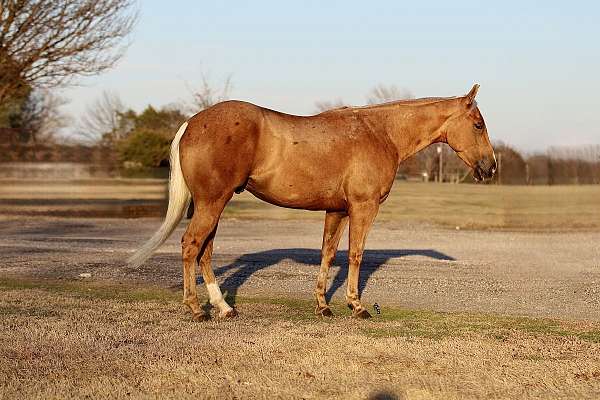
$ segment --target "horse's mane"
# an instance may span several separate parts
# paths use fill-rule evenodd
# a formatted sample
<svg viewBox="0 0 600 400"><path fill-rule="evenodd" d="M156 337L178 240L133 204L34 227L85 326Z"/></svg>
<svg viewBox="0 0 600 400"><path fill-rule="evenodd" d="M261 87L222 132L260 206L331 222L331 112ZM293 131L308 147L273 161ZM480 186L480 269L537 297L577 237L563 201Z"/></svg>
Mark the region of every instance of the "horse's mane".
<svg viewBox="0 0 600 400"><path fill-rule="evenodd" d="M458 96L454 96L450 97L429 97L414 99L406 99L398 100L375 104L366 105L362 106L343 106L331 109L323 112L324 113L334 112L338 111L359 110L379 108L397 105L423 105L458 99Z"/></svg>

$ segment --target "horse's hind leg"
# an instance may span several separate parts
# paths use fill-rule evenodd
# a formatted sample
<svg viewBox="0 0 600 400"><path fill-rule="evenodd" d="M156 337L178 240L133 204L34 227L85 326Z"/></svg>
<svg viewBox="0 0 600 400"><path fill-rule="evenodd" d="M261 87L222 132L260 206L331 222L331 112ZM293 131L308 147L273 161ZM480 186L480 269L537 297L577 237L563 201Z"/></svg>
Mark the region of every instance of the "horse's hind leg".
<svg viewBox="0 0 600 400"><path fill-rule="evenodd" d="M207 289L209 295L210 303L219 309L219 316L222 318L229 318L237 316L237 311L230 306L224 299L215 277L212 267L211 262L214 238L217 230L217 225L215 227L207 240L202 254L199 261L202 273Z"/></svg>
<svg viewBox="0 0 600 400"><path fill-rule="evenodd" d="M348 220L346 212L327 212L325 218L324 231L321 255L321 264L315 292L317 303L315 314L329 317L333 315L326 301L325 295L326 295L328 276L329 270L334 258L343 232Z"/></svg>
<svg viewBox="0 0 600 400"><path fill-rule="evenodd" d="M231 197L230 195L209 203L196 201L195 211L192 219L182 239L183 272L184 290L183 303L189 307L195 320L203 320L209 318L201 310L198 301L196 283L196 261L201 251L206 250L209 244L212 251L212 239L210 237L216 226L224 206Z"/></svg>

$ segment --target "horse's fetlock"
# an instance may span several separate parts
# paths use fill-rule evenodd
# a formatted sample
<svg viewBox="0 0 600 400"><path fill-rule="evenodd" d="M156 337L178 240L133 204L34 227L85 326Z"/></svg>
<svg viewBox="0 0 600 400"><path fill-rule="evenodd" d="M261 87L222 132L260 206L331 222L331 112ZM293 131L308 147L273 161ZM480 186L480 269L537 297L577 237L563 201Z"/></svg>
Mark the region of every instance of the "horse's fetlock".
<svg viewBox="0 0 600 400"><path fill-rule="evenodd" d="M315 291L315 294L318 296L324 293L325 289L325 282L324 282L321 280L320 279L317 283Z"/></svg>
<svg viewBox="0 0 600 400"><path fill-rule="evenodd" d="M194 305L198 305L198 299L196 295L185 295L182 301L182 303L190 307L191 308L193 308Z"/></svg>

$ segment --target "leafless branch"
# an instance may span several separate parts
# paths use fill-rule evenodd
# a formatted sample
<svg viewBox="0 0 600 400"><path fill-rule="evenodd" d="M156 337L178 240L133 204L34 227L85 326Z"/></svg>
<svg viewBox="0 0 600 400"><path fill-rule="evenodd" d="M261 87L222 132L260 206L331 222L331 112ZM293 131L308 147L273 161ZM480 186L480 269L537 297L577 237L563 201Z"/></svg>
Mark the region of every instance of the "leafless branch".
<svg viewBox="0 0 600 400"><path fill-rule="evenodd" d="M57 1L35 0L0 0L0 103L11 96L23 86L36 87L52 87L69 83L77 76L94 75L112 67L121 57L128 44L122 42L131 31L137 19L137 13L134 8L135 0L65 0Z"/></svg>
<svg viewBox="0 0 600 400"><path fill-rule="evenodd" d="M83 138L93 142L97 142L103 139L107 135L112 135L115 140L121 139L120 124L120 120L119 115L126 110L119 96L113 92L105 91L96 101L87 107L86 112L79 123L78 134Z"/></svg>
<svg viewBox="0 0 600 400"><path fill-rule="evenodd" d="M317 112L322 112L337 108L343 107L346 105L341 99L337 99L333 101L318 101L315 103L315 107Z"/></svg>
<svg viewBox="0 0 600 400"><path fill-rule="evenodd" d="M388 86L382 85L384 84L380 84L372 89L367 97L367 103L373 105L371 104L376 104L393 101L400 100L410 99L414 98L413 94L407 89L399 88L394 85Z"/></svg>
<svg viewBox="0 0 600 400"><path fill-rule="evenodd" d="M215 85L211 84L208 74L203 72L201 75L201 83L198 89L194 89L190 90L192 95L191 103L188 110L192 113L196 113L212 106L218 103L229 99L229 95L232 88L231 75L227 76L218 89Z"/></svg>
<svg viewBox="0 0 600 400"><path fill-rule="evenodd" d="M49 142L60 128L66 126L68 120L60 111L60 107L66 103L66 100L53 94L46 90L36 90L29 93L20 105L18 112L13 115L12 125L23 132L29 139L33 143Z"/></svg>

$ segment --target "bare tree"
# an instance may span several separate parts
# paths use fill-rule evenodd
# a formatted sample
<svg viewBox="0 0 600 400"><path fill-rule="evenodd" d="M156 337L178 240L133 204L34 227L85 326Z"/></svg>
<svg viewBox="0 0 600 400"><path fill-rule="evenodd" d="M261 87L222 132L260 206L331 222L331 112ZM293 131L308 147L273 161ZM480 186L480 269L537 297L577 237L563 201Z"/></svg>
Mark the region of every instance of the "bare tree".
<svg viewBox="0 0 600 400"><path fill-rule="evenodd" d="M367 104L372 105L391 101L409 99L414 98L411 92L406 89L400 89L394 85L387 86L380 84L372 89L367 96ZM319 101L315 103L317 113L318 112L322 112L337 108L341 108L347 105L340 99L332 101Z"/></svg>
<svg viewBox="0 0 600 400"><path fill-rule="evenodd" d="M88 140L94 142L102 141L108 135L110 139L118 140L122 138L121 116L126 110L119 96L115 92L104 91L100 97L93 103L87 107L86 111L79 124L79 135Z"/></svg>
<svg viewBox="0 0 600 400"><path fill-rule="evenodd" d="M192 100L188 110L192 113L196 113L228 99L232 87L231 80L231 75L226 77L219 89L215 89L215 86L211 84L208 74L203 72L201 75L201 83L199 88L195 90L191 90L192 94Z"/></svg>
<svg viewBox="0 0 600 400"><path fill-rule="evenodd" d="M67 119L60 111L60 107L67 103L64 99L54 95L46 90L34 90L29 93L25 99L21 102L18 112L12 113L10 124L14 128L18 129L21 133L23 142L30 142L36 144L42 141L50 141L57 131L66 125Z"/></svg>
<svg viewBox="0 0 600 400"><path fill-rule="evenodd" d="M586 146L552 146L548 148L547 153L549 157L556 159L574 159L587 161L594 162L600 161L600 145L588 145Z"/></svg>
<svg viewBox="0 0 600 400"><path fill-rule="evenodd" d="M548 173L548 184L581 184L600 183L600 145L591 145L589 146L557 146L550 147L547 151Z"/></svg>
<svg viewBox="0 0 600 400"><path fill-rule="evenodd" d="M134 8L135 0L63 0L59 1L37 0L0 0L0 104L26 87L52 87L68 83L76 76L94 75L111 67L122 57L126 44L122 45L122 41L131 31L138 16Z"/></svg>
<svg viewBox="0 0 600 400"><path fill-rule="evenodd" d="M399 100L410 99L414 98L413 94L409 90L400 88L394 85L388 86L382 85L384 84L380 84L372 89L369 94L367 98L367 103L372 105L387 102Z"/></svg>
<svg viewBox="0 0 600 400"><path fill-rule="evenodd" d="M327 111L333 109L340 108L346 106L346 104L340 99L336 99L338 100L330 101L319 101L315 103L316 111L318 112L322 112Z"/></svg>

